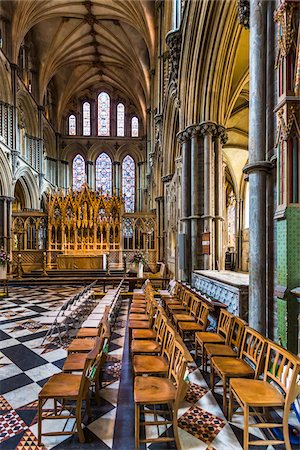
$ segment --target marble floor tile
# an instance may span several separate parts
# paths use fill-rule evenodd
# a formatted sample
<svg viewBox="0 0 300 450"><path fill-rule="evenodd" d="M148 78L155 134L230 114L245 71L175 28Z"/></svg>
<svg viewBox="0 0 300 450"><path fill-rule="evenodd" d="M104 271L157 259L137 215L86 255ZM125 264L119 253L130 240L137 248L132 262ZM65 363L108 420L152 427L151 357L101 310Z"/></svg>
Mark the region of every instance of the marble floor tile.
<svg viewBox="0 0 300 450"><path fill-rule="evenodd" d="M39 393L41 389L39 385L35 383L31 383L26 386L18 388L18 389L11 391L5 394L3 394L3 396L11 405L14 409L18 408L37 399Z"/></svg>
<svg viewBox="0 0 300 450"><path fill-rule="evenodd" d="M29 370L25 372L27 376L29 376L33 381L37 382L56 373L62 372L59 368L54 365L50 363L43 365Z"/></svg>

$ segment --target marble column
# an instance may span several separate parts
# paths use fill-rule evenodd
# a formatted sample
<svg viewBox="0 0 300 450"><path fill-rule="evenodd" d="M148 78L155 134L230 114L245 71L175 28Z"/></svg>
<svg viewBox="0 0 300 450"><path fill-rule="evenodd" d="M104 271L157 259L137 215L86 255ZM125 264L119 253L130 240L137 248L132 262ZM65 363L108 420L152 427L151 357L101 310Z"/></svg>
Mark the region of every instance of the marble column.
<svg viewBox="0 0 300 450"><path fill-rule="evenodd" d="M18 77L17 72L19 67L15 64L11 64L11 70L12 92L12 168L13 176L15 175L17 168L17 158L20 154L19 149L17 143L18 123L17 102Z"/></svg>
<svg viewBox="0 0 300 450"><path fill-rule="evenodd" d="M120 162L118 161L114 161L113 164L113 191L117 192L116 193L116 195L120 195L120 187L121 183L120 176Z"/></svg>
<svg viewBox="0 0 300 450"><path fill-rule="evenodd" d="M87 182L90 188L93 190L95 189L95 180L94 169L94 165L92 161L87 161L87 165L86 168L87 172L86 174L87 178Z"/></svg>
<svg viewBox="0 0 300 450"><path fill-rule="evenodd" d="M182 132L177 135L178 139L182 146L182 172L181 183L182 193L181 218L182 242L180 246L180 254L179 255L181 272L182 274L181 279L186 282L190 281L191 275L191 263L190 259L191 255L190 242L190 225L191 203L191 198L190 194L191 190L191 171L190 148L191 146L189 133L185 132Z"/></svg>
<svg viewBox="0 0 300 450"><path fill-rule="evenodd" d="M266 53L266 2L259 0L250 0L250 77L249 130L249 164L243 169L249 176L249 201L251 212L249 220L249 325L265 335L266 331L266 174L271 165L265 160L266 150Z"/></svg>
<svg viewBox="0 0 300 450"><path fill-rule="evenodd" d="M154 199L156 200L157 224L157 228L158 236L157 234L158 242L158 260L163 262L164 258L164 215L163 206L164 198L165 197L161 196Z"/></svg>

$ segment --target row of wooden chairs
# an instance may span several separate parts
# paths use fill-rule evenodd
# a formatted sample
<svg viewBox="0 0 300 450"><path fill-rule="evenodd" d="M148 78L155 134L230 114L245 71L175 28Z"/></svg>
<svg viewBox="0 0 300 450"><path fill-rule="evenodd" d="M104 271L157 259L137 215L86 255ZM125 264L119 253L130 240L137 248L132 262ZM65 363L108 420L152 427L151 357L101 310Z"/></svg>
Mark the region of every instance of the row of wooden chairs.
<svg viewBox="0 0 300 450"><path fill-rule="evenodd" d="M68 354L61 373L52 375L43 387L39 394L38 401L38 443L42 446L42 436L72 435L77 433L80 443L86 442L82 427L82 405L85 403L87 413L90 418L92 414L90 406L90 389L94 387L96 403L99 403L100 377L100 372L106 360L107 351L110 337L109 311L110 309L108 306L105 311L96 333L93 329L80 329L77 334L76 338L72 341L68 348ZM54 431L42 432L43 417L48 420L55 419L65 420L74 419L75 423L73 429L70 431L65 430L65 426L62 431ZM49 413L49 400L53 401L54 405L52 413Z"/></svg>
<svg viewBox="0 0 300 450"><path fill-rule="evenodd" d="M131 306L129 320L129 327L132 335L131 348L133 358L132 362L134 375L135 427L135 446L138 450L141 444L147 444L153 442L158 442L167 444L172 441L176 441L176 447L180 450L180 443L178 435L177 416L179 403L186 393L187 386L184 380L187 365L192 359L181 338L167 316L163 307L158 304L154 297L154 292L150 283L148 284L143 297L140 292L138 297L134 296ZM161 436L154 438L140 437L141 426L145 427L155 425L166 426L173 425L173 436ZM142 415L154 415L154 420L149 421L145 419L141 420ZM159 415L163 419L157 420Z"/></svg>
<svg viewBox="0 0 300 450"><path fill-rule="evenodd" d="M216 374L220 379L223 387L223 411L226 416L228 411L228 419L232 420L233 410L233 401L237 402L242 408L244 416L244 449L248 450L249 445L268 445L285 444L286 449L291 449L288 428L288 421L291 405L300 391L299 381L300 371L300 359L296 356L271 341L249 326L241 319L232 315L227 310L222 310L219 317L216 333L208 332L196 332L195 337L195 346L196 358L200 349L202 360L202 368L207 371L207 364L210 359L210 383L212 391L214 390ZM274 436L274 439L249 441L249 427L273 429L283 427L282 439ZM282 424L269 422L270 414L264 415L269 409L277 407L283 408L283 417ZM252 414L259 418L259 422L249 425L249 418ZM229 401L226 399L229 391Z"/></svg>

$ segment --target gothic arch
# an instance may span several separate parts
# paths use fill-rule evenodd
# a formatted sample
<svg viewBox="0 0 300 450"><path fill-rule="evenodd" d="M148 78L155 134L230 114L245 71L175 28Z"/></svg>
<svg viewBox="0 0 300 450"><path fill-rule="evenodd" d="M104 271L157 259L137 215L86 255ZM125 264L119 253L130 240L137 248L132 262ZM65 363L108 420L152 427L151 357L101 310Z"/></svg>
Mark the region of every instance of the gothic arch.
<svg viewBox="0 0 300 450"><path fill-rule="evenodd" d="M125 144L119 147L115 154L115 161L118 161L122 163L123 160L125 156L130 155L134 160L137 165L140 162L144 162L144 150L140 148L140 146L139 145L130 143L131 144Z"/></svg>
<svg viewBox="0 0 300 450"><path fill-rule="evenodd" d="M7 62L2 62L0 58L0 78L1 94L0 101L10 104L12 103L12 97L11 92L12 94L11 84L11 80L10 73L7 67Z"/></svg>
<svg viewBox="0 0 300 450"><path fill-rule="evenodd" d="M37 182L37 178L36 178L28 167L23 166L17 171L16 176L16 180L14 190L17 183L21 183L20 184L24 193L24 197L25 203L24 207L30 209L39 210L40 206L39 190Z"/></svg>
<svg viewBox="0 0 300 450"><path fill-rule="evenodd" d="M2 150L0 147L0 195L5 196L13 197L12 180L12 173L6 155Z"/></svg>
<svg viewBox="0 0 300 450"><path fill-rule="evenodd" d="M33 105L32 100L29 93L24 91L19 91L17 94L17 98L18 120L18 126L21 128L25 128L27 134L31 136L38 136L38 131L37 110Z"/></svg>

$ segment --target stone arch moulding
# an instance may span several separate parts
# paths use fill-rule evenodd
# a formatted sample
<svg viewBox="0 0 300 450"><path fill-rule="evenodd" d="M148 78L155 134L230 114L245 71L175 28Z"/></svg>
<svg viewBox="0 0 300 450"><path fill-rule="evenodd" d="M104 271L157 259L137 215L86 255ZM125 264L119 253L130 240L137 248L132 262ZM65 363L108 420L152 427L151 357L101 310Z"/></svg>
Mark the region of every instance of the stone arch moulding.
<svg viewBox="0 0 300 450"><path fill-rule="evenodd" d="M14 189L17 182L19 181L21 185L25 195L25 207L30 209L39 210L40 208L40 201L39 190L36 177L32 174L31 170L26 167L21 167L16 174L15 180Z"/></svg>
<svg viewBox="0 0 300 450"><path fill-rule="evenodd" d="M6 154L0 149L0 195L2 196L6 196L13 197L12 174Z"/></svg>
<svg viewBox="0 0 300 450"><path fill-rule="evenodd" d="M7 62L2 61L0 57L0 84L1 88L0 101L10 104L12 104L12 97L11 92L12 94L11 83L11 78L9 70L6 66L7 66Z"/></svg>
<svg viewBox="0 0 300 450"><path fill-rule="evenodd" d="M19 91L17 94L18 121L20 127L20 120L25 123L21 125L24 126L27 133L31 136L38 137L38 129L37 112L36 108L32 105L32 100L29 93L24 91Z"/></svg>
<svg viewBox="0 0 300 450"><path fill-rule="evenodd" d="M112 163L115 159L115 155L116 151L112 143L110 142L98 142L94 144L93 144L89 150L88 152L89 160L94 162L95 163L97 158L100 154L105 153L109 156L112 161Z"/></svg>
<svg viewBox="0 0 300 450"><path fill-rule="evenodd" d="M137 164L143 162L145 158L144 157L144 147L140 148L142 146L134 143L126 144L128 143L125 144L120 146L116 152L115 155L114 160L119 162L122 163L123 159L128 155L130 155L134 160L136 165Z"/></svg>
<svg viewBox="0 0 300 450"><path fill-rule="evenodd" d="M85 160L86 162L88 159L88 154L86 147L80 143L71 143L62 149L61 155L63 160L68 161L70 166L72 163L74 158L77 154L81 154Z"/></svg>

